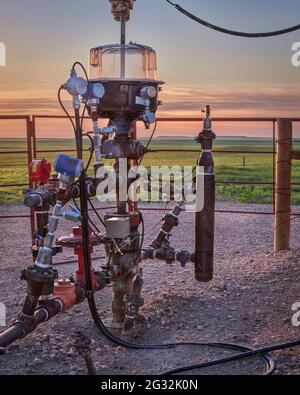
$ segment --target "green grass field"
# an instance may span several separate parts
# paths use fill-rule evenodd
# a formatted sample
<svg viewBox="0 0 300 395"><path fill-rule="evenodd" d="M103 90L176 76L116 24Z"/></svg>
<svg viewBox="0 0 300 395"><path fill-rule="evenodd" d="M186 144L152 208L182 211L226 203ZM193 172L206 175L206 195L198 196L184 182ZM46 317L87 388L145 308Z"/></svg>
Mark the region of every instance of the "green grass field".
<svg viewBox="0 0 300 395"><path fill-rule="evenodd" d="M217 181L244 181L272 182L273 166L273 154L232 154L216 153L214 156L215 160ZM152 165L169 166L191 166L195 164L198 154L183 152L187 149L197 149L198 145L192 139L178 139L160 138L153 141L151 148L155 150L161 148L179 148L183 151L179 153L152 153L146 156L143 165L147 167ZM242 203L272 203L272 186L266 185L261 186L247 185L217 185L217 197L219 201L224 201ZM0 154L0 184L27 183L27 154ZM219 138L215 143L215 150L236 150L248 152L252 150L273 152L273 143L271 139L240 138ZM70 139L40 139L38 143L38 150L52 150L57 149L60 153L65 149L74 148L74 141ZM22 203L22 187L16 188L0 188L0 204ZM0 139L0 153L6 150L26 150L26 141L22 139ZM293 182L300 183L300 163L293 161ZM300 187L294 186L293 191L293 204L300 204ZM40 153L39 156L48 160L52 163L56 153ZM295 143L295 148L300 148L300 143Z"/></svg>

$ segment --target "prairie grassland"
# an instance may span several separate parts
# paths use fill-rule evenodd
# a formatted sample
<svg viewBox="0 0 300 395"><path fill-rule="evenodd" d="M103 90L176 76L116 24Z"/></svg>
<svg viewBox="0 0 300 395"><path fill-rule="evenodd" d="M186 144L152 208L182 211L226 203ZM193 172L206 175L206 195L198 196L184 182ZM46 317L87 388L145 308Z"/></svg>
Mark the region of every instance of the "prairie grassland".
<svg viewBox="0 0 300 395"><path fill-rule="evenodd" d="M245 151L245 154L236 154L214 153L217 181L242 181L267 183L272 182L273 170L273 154L256 154L246 153L252 150L259 151L273 151L273 143L271 139L238 138L219 138L215 143L215 150L232 150ZM188 149L197 149L198 145L192 139L182 139L160 138L154 140L151 146L153 150L162 148L167 149L182 149L180 153L151 153L145 157L143 165L147 167L152 165L167 166L193 166L197 159L197 154L184 152ZM27 154L1 154L4 150L26 150L26 139L0 139L0 180L0 184L23 183L28 183L27 168ZM243 203L272 203L272 185L217 185L217 197L219 201L223 201ZM37 146L38 150L55 150L62 152L66 149L75 149L74 139L39 139ZM0 188L0 204L22 203L22 190L27 187ZM300 183L300 163L294 161L293 166L293 183ZM300 204L300 186L294 186L292 196L293 204ZM56 153L47 153L39 152L39 158L47 158L52 164ZM300 144L295 142L296 149ZM86 160L89 153L85 153Z"/></svg>

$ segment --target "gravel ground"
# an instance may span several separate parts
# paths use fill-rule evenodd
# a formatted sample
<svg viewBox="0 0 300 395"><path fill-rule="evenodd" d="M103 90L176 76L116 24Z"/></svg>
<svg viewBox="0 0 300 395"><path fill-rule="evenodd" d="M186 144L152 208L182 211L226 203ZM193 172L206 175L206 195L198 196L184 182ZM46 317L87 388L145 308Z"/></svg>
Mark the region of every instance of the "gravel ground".
<svg viewBox="0 0 300 395"><path fill-rule="evenodd" d="M215 279L213 284L200 284L194 281L193 269L189 266L184 269L177 264L169 267L160 262L152 261L144 263L144 293L145 303L138 321L136 341L152 343L183 341L224 341L255 347L297 339L300 329L292 326L292 305L300 299L300 234L297 229L299 222L294 219L292 233L292 250L285 253L273 254L273 216L218 214L216 221ZM101 374L136 374L157 373L179 366L208 360L227 355L227 352L205 347L179 347L170 350L148 351L134 351L112 346L96 330L85 302L41 327L33 334L12 346L6 355L0 357L0 374L56 374L80 375L85 373L83 362L73 349L74 330L79 329L93 340L93 358ZM8 323L12 320L20 308L26 287L19 279L21 269L31 263L30 244L27 219L0 220L0 299L7 307ZM255 374L263 372L264 366L259 360L253 359L201 372L207 374ZM274 357L278 365L277 374L300 374L300 348L276 353ZM193 248L193 215L185 213L181 217L181 228L174 232L173 243L178 248ZM99 310L104 318L108 318L111 300L111 290L107 289L97 295ZM0 214L27 213L22 206L0 206ZM159 221L161 213L144 214L147 229ZM60 276L69 276L75 270L75 265L59 266ZM69 233L72 225L62 221L59 234ZM251 205L245 209L270 211L270 207ZM55 260L74 257L71 250L67 250ZM220 204L219 209L235 209L240 207L232 205ZM146 237L146 242L150 242L157 230L152 230ZM94 253L99 256L104 255L100 247ZM94 264L97 268L104 262L100 260Z"/></svg>

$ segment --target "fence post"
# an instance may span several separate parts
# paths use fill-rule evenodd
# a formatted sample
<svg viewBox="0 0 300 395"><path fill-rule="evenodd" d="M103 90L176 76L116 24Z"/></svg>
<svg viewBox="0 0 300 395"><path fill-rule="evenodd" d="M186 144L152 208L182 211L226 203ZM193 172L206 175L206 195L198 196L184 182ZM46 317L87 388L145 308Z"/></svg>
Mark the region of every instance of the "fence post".
<svg viewBox="0 0 300 395"><path fill-rule="evenodd" d="M278 122L277 157L276 162L276 186L275 209L275 242L274 248L276 253L290 248L291 216L291 194L292 160L293 132L292 121L289 119L279 119Z"/></svg>
<svg viewBox="0 0 300 395"><path fill-rule="evenodd" d="M27 146L27 153L28 171L29 187L33 189L33 183L31 179L30 178L30 165L33 159L32 144L32 122L29 116L26 121L26 126ZM32 245L34 245L34 241L35 221L35 216L34 212L35 212L34 208L30 208L30 223L31 227Z"/></svg>

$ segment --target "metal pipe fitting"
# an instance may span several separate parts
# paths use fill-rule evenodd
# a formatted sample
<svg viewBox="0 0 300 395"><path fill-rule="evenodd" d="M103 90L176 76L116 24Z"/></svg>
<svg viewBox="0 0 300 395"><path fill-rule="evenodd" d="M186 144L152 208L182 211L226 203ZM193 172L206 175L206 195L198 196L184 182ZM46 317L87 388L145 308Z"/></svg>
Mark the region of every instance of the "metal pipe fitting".
<svg viewBox="0 0 300 395"><path fill-rule="evenodd" d="M57 300L53 300L53 304L48 306L42 306L35 311L34 316L30 317L23 315L19 315L18 319L13 325L0 335L0 347L5 348L16 341L25 337L31 333L36 329L38 325L43 323L47 321L55 316L60 312L62 307L61 302Z"/></svg>
<svg viewBox="0 0 300 395"><path fill-rule="evenodd" d="M179 262L183 268L184 267L185 267L187 263L192 262L190 263L195 263L195 258L194 254L184 250L180 251L177 251L170 247L167 249L162 248L158 249L155 249L150 247L142 250L141 255L141 261L152 259L155 260L155 259L165 261L168 263Z"/></svg>
<svg viewBox="0 0 300 395"><path fill-rule="evenodd" d="M159 249L170 234L174 227L177 227L179 223L179 218L178 218L182 210L183 210L184 202L181 202L176 204L171 213L167 214L164 219L164 222L162 226L160 231L155 239L152 241L151 246L155 249Z"/></svg>

